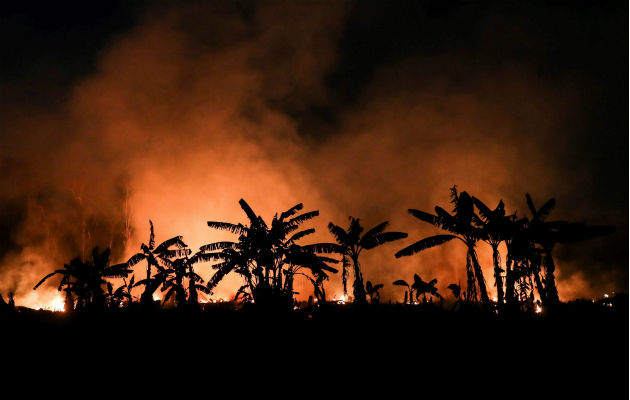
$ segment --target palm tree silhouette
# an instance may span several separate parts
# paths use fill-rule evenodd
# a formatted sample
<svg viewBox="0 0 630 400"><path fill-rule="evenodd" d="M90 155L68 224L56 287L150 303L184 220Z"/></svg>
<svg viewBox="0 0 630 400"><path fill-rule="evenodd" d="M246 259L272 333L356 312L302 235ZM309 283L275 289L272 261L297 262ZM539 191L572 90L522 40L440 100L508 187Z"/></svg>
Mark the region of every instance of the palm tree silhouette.
<svg viewBox="0 0 630 400"><path fill-rule="evenodd" d="M505 207L503 201L500 201L495 209L491 210L487 205L473 195L472 200L477 209L481 218L480 225L484 234L482 239L490 245L492 249L492 253L494 269L495 285L497 289L497 305L502 306L504 302L504 285L501 273L505 272L501 267L501 262L498 248L501 243L509 239L512 228L512 224L515 219L515 215L506 215Z"/></svg>
<svg viewBox="0 0 630 400"><path fill-rule="evenodd" d="M416 291L416 295L418 299L421 294L423 297L423 303L426 303L426 295L428 294L433 297L437 297L441 299L442 297L438 292L435 286L437 283L437 279L433 279L429 282L425 282L418 274L414 274L414 283L412 286Z"/></svg>
<svg viewBox="0 0 630 400"><path fill-rule="evenodd" d="M249 226L224 222L208 221L209 227L234 233L239 235L238 242L219 242L202 246L201 250L209 256L221 261L212 266L217 271L208 282L207 287L210 291L229 273L233 271L241 275L246 282L239 292L245 294L245 290L249 291L248 295L258 304L267 305L290 306L293 302L293 280L296 275L304 275L301 269L309 270L314 276L321 275L324 271L336 273L335 269L326 264L338 261L315 253L330 252L332 244L324 243L302 246L295 243L300 239L313 233L315 229L298 230L301 224L319 215L317 210L296 215L304 206L300 203L274 217L269 227L262 217L256 214L245 200L241 199L239 203L249 221Z"/></svg>
<svg viewBox="0 0 630 400"><path fill-rule="evenodd" d="M388 242L395 241L407 237L407 233L397 232L383 232L390 222L386 221L374 227L361 236L363 229L358 218L349 217L350 223L347 231L341 227L330 222L328 228L338 244L336 251L342 255L342 264L343 268L342 277L343 281L344 295L347 296L347 271L351 262L353 267L355 280L353 286L354 302L361 304L365 304L367 302L365 289L362 274L360 268L359 257L362 250L369 250Z"/></svg>
<svg viewBox="0 0 630 400"><path fill-rule="evenodd" d="M165 241L156 247L154 228L153 222L149 219L150 227L150 231L149 244L141 243L141 251L130 257L126 264L130 268L134 266L143 260L147 260L146 274L146 278L137 282L134 286L144 286L144 290L141 296L141 303L145 305L149 305L153 304L153 295L161 283L152 279L152 269L158 269L160 280L164 277L165 270L164 267L168 268L172 267L169 258L182 255L186 250L183 249L187 246L182 242L182 236L176 236ZM174 245L176 249L171 249Z"/></svg>
<svg viewBox="0 0 630 400"><path fill-rule="evenodd" d="M466 191L458 193L455 186L451 190L451 201L454 205L453 216L439 206L435 207L436 215L414 209L408 209L409 213L421 220L452 233L445 235L436 235L421 240L401 250L395 254L396 258L412 255L424 250L437 246L455 239L462 241L467 246L467 299L476 301L477 297L475 279L478 287L482 304L489 305L489 299L487 293L485 281L481 267L478 261L475 249L476 243L485 236L483 230L476 225L481 220L475 213L472 198Z"/></svg>
<svg viewBox="0 0 630 400"><path fill-rule="evenodd" d="M370 297L370 301L372 304L376 304L380 302L380 295L379 290L383 288L384 284L375 284L373 285L369 279L366 283L366 292Z"/></svg>
<svg viewBox="0 0 630 400"><path fill-rule="evenodd" d="M542 290L541 297L543 304L554 304L560 302L555 281L555 264L552 254L553 249L557 243L572 243L610 234L615 231L615 227L605 226L593 226L589 227L582 223L572 223L565 221L545 221L555 206L556 202L553 198L549 200L537 209L530 195L526 193L526 201L532 217L527 226L527 235L532 244L533 252L536 257L533 264L536 268L534 275L538 287ZM543 281L539 281L538 272L542 266L545 270Z"/></svg>
<svg viewBox="0 0 630 400"><path fill-rule="evenodd" d="M79 267L78 264L82 261L78 258L72 260L69 264L64 264L63 269L58 269L44 276L33 288L33 290L37 290L44 282L56 275L61 275L61 279L57 291L65 291L64 311L71 312L75 307L75 302L74 289L75 283L72 278L74 277L75 273L74 271Z"/></svg>
<svg viewBox="0 0 630 400"><path fill-rule="evenodd" d="M177 308L182 308L187 305L194 308L198 306L198 290L206 294L210 294L210 290L203 284L203 278L194 271L194 264L199 262L210 261L217 258L210 255L205 251L201 250L191 257L188 255L192 252L187 248L182 248L175 251L168 251L163 254L166 255L170 254L182 256L171 261L171 267L164 270L160 277L162 281L162 291L166 291L162 304L165 304L174 294ZM184 281L188 281L186 286Z"/></svg>
<svg viewBox="0 0 630 400"><path fill-rule="evenodd" d="M393 285L398 286L402 286L407 288L407 291L405 291L403 304L408 304L406 303L412 304L413 302L413 294L415 289L414 289L404 280L397 280L393 282Z"/></svg>
<svg viewBox="0 0 630 400"><path fill-rule="evenodd" d="M87 261L83 261L79 258L72 259L70 264L64 265L64 269L57 270L47 275L35 285L34 289L36 289L48 279L57 274L62 276L61 282L58 291L62 286L66 286L66 290L71 291L77 298L77 307L82 309L84 308L100 310L105 308L107 299L103 286L108 283L104 278L118 278L127 277L131 270L127 268L126 263L109 266L110 249L106 249L101 253L97 246L92 251L92 259Z"/></svg>
<svg viewBox="0 0 630 400"><path fill-rule="evenodd" d="M451 291L453 295L456 299L456 301L451 309L451 311L455 309L459 304L461 309L461 307L462 302L461 297L461 286L458 284L452 283L448 285L448 289L451 290Z"/></svg>
<svg viewBox="0 0 630 400"><path fill-rule="evenodd" d="M108 283L108 290L110 294L111 304L111 308L118 308L122 306L126 303L127 306L132 305L134 297L131 292L134 286L135 282L135 277L133 274L128 282L125 277L123 280L123 284L119 286L116 290L110 290L111 284Z"/></svg>
<svg viewBox="0 0 630 400"><path fill-rule="evenodd" d="M425 282L418 274L414 274L414 280L412 284L408 284L405 280L398 280L392 283L395 285L407 287L407 291L405 294L405 303L407 303L407 299L409 300L409 304L413 304L414 302L418 301L421 294L423 297L423 303L426 303L426 295L434 296L439 298L443 298L438 292L435 286L437 283L437 279L434 279L429 282Z"/></svg>

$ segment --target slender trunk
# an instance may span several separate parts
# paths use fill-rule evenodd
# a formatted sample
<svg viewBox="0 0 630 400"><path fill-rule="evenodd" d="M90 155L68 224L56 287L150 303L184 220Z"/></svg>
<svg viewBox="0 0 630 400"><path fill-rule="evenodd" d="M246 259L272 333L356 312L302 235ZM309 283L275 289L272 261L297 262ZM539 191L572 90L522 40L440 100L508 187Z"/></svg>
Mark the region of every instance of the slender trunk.
<svg viewBox="0 0 630 400"><path fill-rule="evenodd" d="M559 302L559 297L556 286L554 273L555 271L555 264L552 257L551 250L549 250L544 254L545 273L544 282L545 280L546 296L546 301L550 304L555 304Z"/></svg>
<svg viewBox="0 0 630 400"><path fill-rule="evenodd" d="M147 265L147 269L145 289L142 295L141 296L141 303L144 303L145 305L152 304L153 299L152 298L152 293L150 293L150 285L149 280L151 277L151 265L148 261Z"/></svg>
<svg viewBox="0 0 630 400"><path fill-rule="evenodd" d="M479 288L480 296L482 304L489 305L489 299L487 294L486 285L482 270L477 258L474 248L474 245L469 246L469 252L471 256L472 263Z"/></svg>
<svg viewBox="0 0 630 400"><path fill-rule="evenodd" d="M347 299L347 284L348 268L348 264L346 261L346 256L343 256L343 258L342 263L343 261L342 270L342 277L343 291L344 299L348 300Z"/></svg>
<svg viewBox="0 0 630 400"><path fill-rule="evenodd" d="M283 285L283 271L281 267L278 267L277 272L277 278L276 287L278 290L279 291L282 289Z"/></svg>
<svg viewBox="0 0 630 400"><path fill-rule="evenodd" d="M541 258L537 256L534 263L532 266L532 273L534 277L534 281L536 286L536 290L538 291L540 299L543 304L547 304L546 292L540 277L541 265Z"/></svg>
<svg viewBox="0 0 630 400"><path fill-rule="evenodd" d="M195 289L195 284L194 277L192 273L192 271L190 271L189 284L189 292L188 303L193 305L197 305L198 303L198 295L196 287Z"/></svg>
<svg viewBox="0 0 630 400"><path fill-rule="evenodd" d="M503 304L504 294L503 281L501 273L502 271L500 265L500 257L498 249L499 243L491 243L493 254L494 273L495 281L495 285L497 288L497 303L500 308Z"/></svg>
<svg viewBox="0 0 630 400"><path fill-rule="evenodd" d="M512 265L513 265L513 261L508 252L506 264L506 291L505 295L506 299L506 304L509 306L514 303L514 279Z"/></svg>
<svg viewBox="0 0 630 400"><path fill-rule="evenodd" d="M364 304L367 302L366 297L365 287L364 287L362 274L360 270L360 264L359 266L358 258L354 258L353 261L354 270L355 278L353 286L354 302L360 304Z"/></svg>
<svg viewBox="0 0 630 400"><path fill-rule="evenodd" d="M477 302L477 294L474 273L471 258L470 252L467 252L467 262L466 266L467 278L467 285L465 297L467 301L472 302Z"/></svg>

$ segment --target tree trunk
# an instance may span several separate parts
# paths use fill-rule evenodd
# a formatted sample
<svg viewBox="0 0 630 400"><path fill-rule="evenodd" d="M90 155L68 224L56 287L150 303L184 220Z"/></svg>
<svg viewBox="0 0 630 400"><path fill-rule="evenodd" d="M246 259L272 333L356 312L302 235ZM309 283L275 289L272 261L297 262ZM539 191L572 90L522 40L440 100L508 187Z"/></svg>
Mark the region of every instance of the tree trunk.
<svg viewBox="0 0 630 400"><path fill-rule="evenodd" d="M482 304L489 305L489 299L487 294L486 285L482 270L477 259L475 251L473 246L469 246L469 251L471 258L475 274L479 288L480 296Z"/></svg>
<svg viewBox="0 0 630 400"><path fill-rule="evenodd" d="M555 271L555 264L552 257L551 251L550 250L545 253L544 259L545 261L545 277L544 277L546 292L546 299L549 304L554 304L559 302L559 297L556 286L554 273Z"/></svg>
<svg viewBox="0 0 630 400"><path fill-rule="evenodd" d="M513 262L508 252L506 264L506 291L505 295L506 299L506 304L509 306L513 305L514 301L514 279L512 266Z"/></svg>
<svg viewBox="0 0 630 400"><path fill-rule="evenodd" d="M360 304L364 304L367 302L366 297L365 286L364 288L362 273L361 274L359 263L356 257L353 261L354 270L355 278L353 286L354 302Z"/></svg>
<svg viewBox="0 0 630 400"><path fill-rule="evenodd" d="M492 243L493 258L494 270L495 284L497 288L497 303L500 308L503 304L504 294L503 282L501 273L502 271L500 265L500 257L498 249L498 243Z"/></svg>
<svg viewBox="0 0 630 400"><path fill-rule="evenodd" d="M342 277L343 291L344 299L347 300L347 286L348 268L348 264L346 260L347 260L345 255L343 258L342 263L343 261L342 270Z"/></svg>

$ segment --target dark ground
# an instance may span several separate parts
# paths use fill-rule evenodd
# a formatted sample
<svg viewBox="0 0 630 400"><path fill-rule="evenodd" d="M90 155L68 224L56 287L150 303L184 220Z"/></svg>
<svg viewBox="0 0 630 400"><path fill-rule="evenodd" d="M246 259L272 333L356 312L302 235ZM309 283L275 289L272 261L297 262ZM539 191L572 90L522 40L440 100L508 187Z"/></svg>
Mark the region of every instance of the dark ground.
<svg viewBox="0 0 630 400"><path fill-rule="evenodd" d="M145 396L154 391L159 396L167 388L183 384L187 391L210 395L220 386L241 394L245 391L290 395L347 393L352 399L367 391L368 397L398 398L410 393L413 398L426 398L430 392L448 399L463 396L478 398L509 398L514 397L553 398L628 398L628 319L627 296L610 308L588 301L564 304L552 313L497 316L480 312L451 312L432 307L386 305L357 308L350 305L332 305L327 309L307 308L289 313L264 313L253 310L231 311L229 303L210 305L205 311L189 312L166 310L152 312L126 311L71 315L26 309L3 315L0 320L3 339L3 364L16 372L32 371L40 379L51 379L61 384L69 379L78 384L88 383L112 390L123 382L137 382Z"/></svg>

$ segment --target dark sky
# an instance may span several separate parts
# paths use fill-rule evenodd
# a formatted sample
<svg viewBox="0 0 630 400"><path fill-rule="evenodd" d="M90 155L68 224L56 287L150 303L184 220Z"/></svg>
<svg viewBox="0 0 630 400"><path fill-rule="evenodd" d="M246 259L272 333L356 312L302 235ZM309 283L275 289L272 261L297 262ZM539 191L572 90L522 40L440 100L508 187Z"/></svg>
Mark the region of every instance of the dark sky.
<svg viewBox="0 0 630 400"><path fill-rule="evenodd" d="M289 122L302 147L312 150L313 160L300 162L310 177L327 159L320 155L345 144L364 141L362 124L374 124L374 137L382 139L391 134L395 143L380 150L399 162L399 170L422 165L416 159L431 158L431 167L400 178L401 184L390 189L395 194L406 178L410 186L420 182L413 177L439 170L461 168L461 150L469 145L479 152L492 146L491 161L506 159L508 179L479 190L520 202L512 207L523 210L524 192L531 190L540 203L550 197L558 197L558 216L617 226L617 233L608 240L584 245L581 254L561 247L557 256L575 266L571 270L592 281L591 290L627 289L628 207L628 3L623 1L508 1L486 2L400 1L318 2L291 7L273 2L242 1L208 2L153 2L147 1L69 2L23 1L4 5L0 12L0 144L14 143L3 147L4 186L20 180L38 182L26 187L4 191L0 220L5 242L0 248L6 257L11 248L25 248L30 218L22 200L29 197L46 209L62 186L48 181L43 161L22 148L59 137L74 144L91 113L76 105L92 79L125 80L115 74L145 56L139 38L154 25L170 29L155 29L166 38L183 36L186 44L176 68L186 70L179 87L186 89L204 87L190 61L220 54L227 70L242 70L256 75L254 95L236 104L248 124L272 114ZM333 195L344 191L330 183L343 181L356 172L344 163L339 173L311 180L321 198L339 209L373 214L380 218L392 218L386 208L358 200L371 195L358 193L352 202ZM475 182L493 181L480 173L463 182L450 175L422 181L441 185L426 190L438 194L426 197L410 195L394 205L399 208L432 208L429 199L447 203L448 187L457 183L475 194ZM243 62L229 51L251 43L259 44ZM174 112L193 109L186 101L174 99L163 107ZM424 148L423 152L393 154L407 142ZM443 167L436 167L436 149L451 148ZM349 158L370 164L380 161L379 149L374 149L374 158L368 160L360 153ZM27 145L23 130L33 130L33 120L42 121ZM431 133L409 133L406 126L426 126ZM129 59L122 61L115 55L130 46ZM414 117L417 103L430 112ZM449 133L473 122L469 132ZM104 150L102 164L116 158ZM390 178L373 177L370 182L383 183ZM27 164L28 174L12 171ZM373 201L391 201L377 194ZM100 216L110 213L97 207Z"/></svg>

